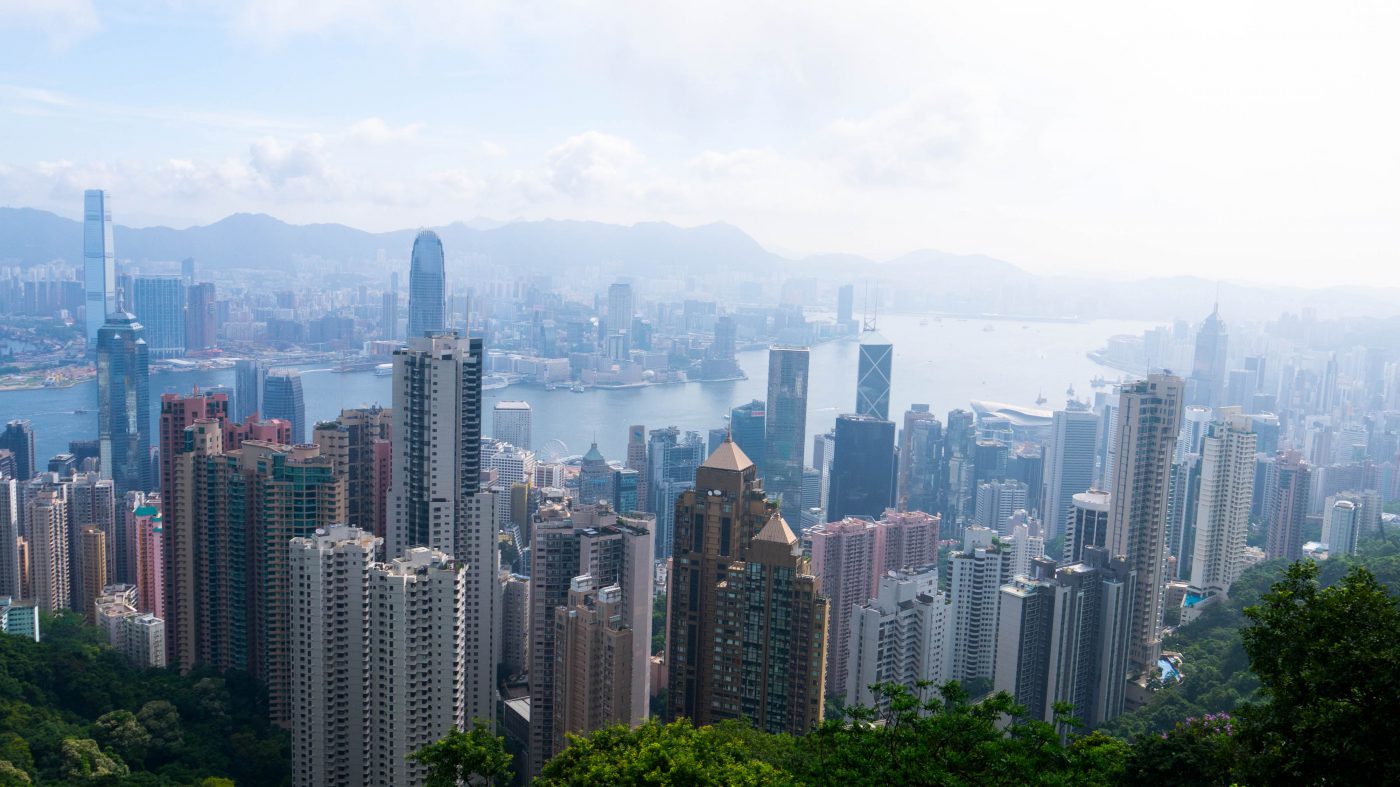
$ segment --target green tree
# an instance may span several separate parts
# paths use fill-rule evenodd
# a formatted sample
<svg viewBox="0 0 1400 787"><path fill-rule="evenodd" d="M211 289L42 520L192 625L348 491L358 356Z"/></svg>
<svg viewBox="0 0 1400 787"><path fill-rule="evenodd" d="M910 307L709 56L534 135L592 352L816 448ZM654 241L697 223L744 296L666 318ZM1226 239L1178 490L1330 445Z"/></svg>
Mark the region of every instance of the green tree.
<svg viewBox="0 0 1400 787"><path fill-rule="evenodd" d="M1227 787L1235 783L1240 755L1237 739L1238 723L1230 714L1220 713L1186 719L1167 732L1140 736L1134 743L1126 763L1126 783L1190 787Z"/></svg>
<svg viewBox="0 0 1400 787"><path fill-rule="evenodd" d="M30 776L23 770L6 760L0 760L0 787L26 787L32 783Z"/></svg>
<svg viewBox="0 0 1400 787"><path fill-rule="evenodd" d="M137 719L150 736L151 748L155 750L168 753L178 748L183 742L183 729L178 709L171 702L164 700L153 700L144 704L137 715Z"/></svg>
<svg viewBox="0 0 1400 787"><path fill-rule="evenodd" d="M537 786L602 784L630 787L644 785L685 785L689 787L796 785L792 775L759 757L777 758L790 749L787 736L768 736L733 721L697 728L685 719L664 725L653 719L633 730L621 725L598 730L585 737L571 735L568 748L545 764Z"/></svg>
<svg viewBox="0 0 1400 787"><path fill-rule="evenodd" d="M62 748L62 776L70 782L109 781L129 775L128 767L116 754L109 751L103 752L95 740L70 738L63 741Z"/></svg>
<svg viewBox="0 0 1400 787"><path fill-rule="evenodd" d="M493 735L491 722L477 718L469 731L454 729L441 739L418 750L409 758L427 768L425 787L455 787L460 784L484 785L507 784L512 780L512 756L505 750L504 738Z"/></svg>
<svg viewBox="0 0 1400 787"><path fill-rule="evenodd" d="M135 714L125 710L116 710L99 717L95 725L96 736L100 743L114 750L125 762L137 764L142 762L151 744L151 735L138 720Z"/></svg>
<svg viewBox="0 0 1400 787"><path fill-rule="evenodd" d="M1244 610L1250 624L1241 636L1253 671L1259 678L1261 700L1241 709L1243 742L1250 750L1248 781L1259 784L1400 783L1400 760L1392 755L1400 724L1394 710L1400 703L1400 604L1367 568L1354 565L1336 585L1324 588L1318 583L1319 567L1313 562L1294 563L1261 602Z"/></svg>

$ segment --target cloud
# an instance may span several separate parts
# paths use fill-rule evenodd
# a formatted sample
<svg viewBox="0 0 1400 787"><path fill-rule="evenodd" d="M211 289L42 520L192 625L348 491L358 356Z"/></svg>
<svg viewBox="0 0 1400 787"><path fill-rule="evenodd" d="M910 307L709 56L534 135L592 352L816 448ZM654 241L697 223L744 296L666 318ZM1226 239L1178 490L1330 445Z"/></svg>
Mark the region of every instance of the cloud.
<svg viewBox="0 0 1400 787"><path fill-rule="evenodd" d="M393 143L403 143L413 141L423 127L424 123L411 123L396 128L391 126L384 120L378 117L369 117L352 124L348 130L349 138L356 141L374 145L381 145Z"/></svg>
<svg viewBox="0 0 1400 787"><path fill-rule="evenodd" d="M273 190L294 190L308 196L315 196L323 199L332 195L324 193L341 180L328 163L325 137L314 133L286 142L268 135L255 141L249 147L249 161L252 171Z"/></svg>
<svg viewBox="0 0 1400 787"><path fill-rule="evenodd" d="M11 25L36 28L48 36L51 44L57 49L66 49L98 30L100 26L97 12L91 0L6 0L0 3L0 25L7 26Z"/></svg>
<svg viewBox="0 0 1400 787"><path fill-rule="evenodd" d="M573 197L587 197L625 185L632 174L632 170L643 161L643 156L633 143L625 139L596 131L591 131L571 137L548 152L545 181L559 193Z"/></svg>

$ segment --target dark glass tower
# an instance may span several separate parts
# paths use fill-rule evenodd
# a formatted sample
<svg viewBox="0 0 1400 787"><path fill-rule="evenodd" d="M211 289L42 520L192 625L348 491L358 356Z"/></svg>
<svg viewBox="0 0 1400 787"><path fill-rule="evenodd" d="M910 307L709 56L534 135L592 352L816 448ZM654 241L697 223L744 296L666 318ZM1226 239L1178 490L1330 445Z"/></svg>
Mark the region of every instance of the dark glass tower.
<svg viewBox="0 0 1400 787"><path fill-rule="evenodd" d="M9 420L0 436L0 449L10 450L14 454L16 478L22 481L32 479L36 472L34 434L31 422L26 419Z"/></svg>
<svg viewBox="0 0 1400 787"><path fill-rule="evenodd" d="M1219 314L1217 304L1210 315L1203 320L1198 329L1187 403L1212 407L1222 404L1224 382L1227 374L1226 363L1228 336L1225 325Z"/></svg>
<svg viewBox="0 0 1400 787"><path fill-rule="evenodd" d="M441 240L433 231L423 230L418 233L413 245L410 272L407 337L416 337L446 329L446 295L444 254Z"/></svg>
<svg viewBox="0 0 1400 787"><path fill-rule="evenodd" d="M262 400L267 371L260 361L255 359L241 359L236 362L235 371L234 422L245 423L255 414L262 414Z"/></svg>
<svg viewBox="0 0 1400 787"><path fill-rule="evenodd" d="M860 341L857 384L856 413L889 421L889 414L892 360L892 344L875 331L869 329L863 333Z"/></svg>
<svg viewBox="0 0 1400 787"><path fill-rule="evenodd" d="M835 429L835 449L831 476L828 521L836 521L847 516L879 518L887 508L892 506L895 486L895 426L893 422L863 415L848 414L837 417Z"/></svg>
<svg viewBox="0 0 1400 787"><path fill-rule="evenodd" d="M148 349L144 336L144 328L130 312L115 312L110 315L97 334L97 375L99 406L99 452L102 476L113 481L115 496L120 501L128 491L149 491L152 487L150 474L149 395Z"/></svg>
<svg viewBox="0 0 1400 787"><path fill-rule="evenodd" d="M755 400L731 409L730 432L733 440L738 446L753 462L760 477L765 474L764 447L765 439L766 407L764 401Z"/></svg>
<svg viewBox="0 0 1400 787"><path fill-rule="evenodd" d="M263 405L264 410L261 414L263 419L281 419L291 422L292 443L297 444L305 442L305 411L302 385L299 372L294 369L283 369L274 371L267 376L264 383Z"/></svg>
<svg viewBox="0 0 1400 787"><path fill-rule="evenodd" d="M768 492L778 499L785 510L796 513L801 509L807 409L808 381L810 354L806 347L776 346L770 348L767 394L764 461L766 466L765 486Z"/></svg>

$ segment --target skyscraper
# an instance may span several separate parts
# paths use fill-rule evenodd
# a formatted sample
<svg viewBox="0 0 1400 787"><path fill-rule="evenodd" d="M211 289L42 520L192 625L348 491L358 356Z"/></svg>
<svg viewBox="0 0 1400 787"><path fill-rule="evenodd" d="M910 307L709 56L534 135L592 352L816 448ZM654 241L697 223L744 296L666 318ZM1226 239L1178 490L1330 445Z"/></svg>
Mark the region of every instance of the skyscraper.
<svg viewBox="0 0 1400 787"><path fill-rule="evenodd" d="M1226 595L1245 567L1244 556L1253 492L1256 438L1250 428L1250 423L1239 407L1217 408L1218 420L1210 425L1203 439L1200 482L1190 586L1200 596Z"/></svg>
<svg viewBox="0 0 1400 787"><path fill-rule="evenodd" d="M920 680L940 685L946 682L949 668L951 633L946 595L938 589L938 573L936 563L885 572L879 575L875 592L851 610L846 654L842 661L846 666L844 699L847 706L875 707L878 701L869 687L880 682L892 682L916 691ZM828 695L836 695L829 684Z"/></svg>
<svg viewBox="0 0 1400 787"><path fill-rule="evenodd" d="M1202 322L1197 331L1195 352L1190 380L1190 404L1213 407L1223 403L1224 385L1227 374L1227 358L1228 334L1224 323L1219 314L1217 303L1210 314Z"/></svg>
<svg viewBox="0 0 1400 787"><path fill-rule="evenodd" d="M630 337L633 318L635 314L635 301L632 285L625 282L615 282L609 286L606 325L606 336L623 335L622 350L624 354L630 349Z"/></svg>
<svg viewBox="0 0 1400 787"><path fill-rule="evenodd" d="M185 347L187 351L199 351L213 348L216 342L218 325L216 307L216 292L214 283L204 282L200 283L187 283L186 330Z"/></svg>
<svg viewBox="0 0 1400 787"><path fill-rule="evenodd" d="M177 276L138 276L133 281L133 292L130 298L131 310L144 328L150 355L156 358L179 358L185 354L186 325L185 314L187 298L183 281Z"/></svg>
<svg viewBox="0 0 1400 787"><path fill-rule="evenodd" d="M71 566L69 555L68 509L63 487L55 484L42 486L28 494L25 518L27 529L26 539L30 550L29 570L32 599L40 610L52 614L71 608Z"/></svg>
<svg viewBox="0 0 1400 787"><path fill-rule="evenodd" d="M99 330L106 320L107 315L117 311L115 261L110 196L103 190L87 190L84 194L84 233L83 237L85 306L84 311L85 333L89 347L95 350Z"/></svg>
<svg viewBox="0 0 1400 787"><path fill-rule="evenodd" d="M854 284L846 284L838 287L837 304L837 324L848 333L854 333L857 327L856 322L853 318Z"/></svg>
<svg viewBox="0 0 1400 787"><path fill-rule="evenodd" d="M347 522L382 538L386 528L388 495L392 463L392 411L381 407L344 409L333 424L318 425L313 434L313 442L320 446L321 454L334 460L338 474L346 478Z"/></svg>
<svg viewBox="0 0 1400 787"><path fill-rule="evenodd" d="M1360 513L1359 508L1353 501L1345 499L1329 499L1330 504L1324 508L1324 524L1322 536L1328 547L1329 556L1350 556L1355 554L1359 535Z"/></svg>
<svg viewBox="0 0 1400 787"><path fill-rule="evenodd" d="M764 454L766 421L766 406L763 401L753 400L748 403L732 408L730 415L730 433L734 441L745 454L753 461L759 475L763 477L765 470Z"/></svg>
<svg viewBox="0 0 1400 787"><path fill-rule="evenodd" d="M18 547L18 542L21 525L20 519L24 512L19 505L19 483L13 478L0 473L0 597L23 598L25 594L21 591L21 572Z"/></svg>
<svg viewBox="0 0 1400 787"><path fill-rule="evenodd" d="M36 474L36 458L34 434L31 422L27 419L18 419L9 421L0 437L0 449L9 450L13 454L15 469L15 478L21 482L29 481Z"/></svg>
<svg viewBox="0 0 1400 787"><path fill-rule="evenodd" d="M856 394L856 414L873 417L882 420L889 420L889 414L893 351L891 343L875 330L871 329L862 332L859 347L858 372Z"/></svg>
<svg viewBox="0 0 1400 787"><path fill-rule="evenodd" d="M963 682L994 677L998 626L999 588L1011 580L1012 553L1006 545L995 542L995 531L983 527L971 526L965 529L963 550L951 552L949 558L950 618L952 650L949 679Z"/></svg>
<svg viewBox="0 0 1400 787"><path fill-rule="evenodd" d="M1066 524L1062 564L1078 563L1084 560L1084 549L1089 546L1105 548L1108 542L1110 507L1110 493L1092 489L1072 496L1071 508Z"/></svg>
<svg viewBox="0 0 1400 787"><path fill-rule="evenodd" d="M900 433L899 468L896 497L896 506L902 510L932 512L942 511L942 498L945 493L947 478L941 466L943 434L942 423L930 412L928 404L913 404L905 414L903 428Z"/></svg>
<svg viewBox="0 0 1400 787"><path fill-rule="evenodd" d="M806 347L776 346L770 348L767 390L764 460L766 464L765 486L785 510L795 513L800 511L802 495L802 476L805 454L808 383L810 352Z"/></svg>
<svg viewBox="0 0 1400 787"><path fill-rule="evenodd" d="M827 513L829 521L851 516L877 517L892 505L895 486L895 427L893 422L872 416L847 414L837 417L835 431L836 436Z"/></svg>
<svg viewBox="0 0 1400 787"><path fill-rule="evenodd" d="M1127 555L1131 569L1136 572L1130 653L1131 673L1138 675L1155 668L1160 654L1165 575L1167 506L1172 459L1180 427L1183 404L1183 381L1170 374L1150 374L1146 379L1122 385L1117 418L1118 440L1110 502L1110 555Z"/></svg>
<svg viewBox="0 0 1400 787"><path fill-rule="evenodd" d="M1065 409L1054 411L1045 477L1044 509L1041 513L1047 537L1053 538L1064 533L1073 496L1090 489L1093 484L1098 424L1098 417L1082 405L1071 401Z"/></svg>
<svg viewBox="0 0 1400 787"><path fill-rule="evenodd" d="M746 718L763 730L802 733L822 719L826 602L802 557L797 540L767 498L751 461L729 439L696 471L695 488L682 494L677 506L674 560L670 575L667 660L669 718L689 717L699 726L727 718Z"/></svg>
<svg viewBox="0 0 1400 787"><path fill-rule="evenodd" d="M466 651L465 702L468 718L494 719L495 662L499 647L500 594L495 497L481 488L482 368L484 353L481 339L446 334L410 337L408 346L394 352L393 461L386 543L388 558L403 556L411 546L424 546L445 552L465 567L466 613L462 620Z"/></svg>
<svg viewBox="0 0 1400 787"><path fill-rule="evenodd" d="M275 369L270 372L264 381L263 396L263 410L260 414L263 419L283 419L291 424L292 443L297 444L305 443L306 437L306 419L304 399L300 373L297 369Z"/></svg>
<svg viewBox="0 0 1400 787"><path fill-rule="evenodd" d="M150 470L149 399L148 351L142 326L131 313L113 312L97 334L97 375L99 406L99 450L102 476L114 480L116 497L121 498L129 491L149 491L152 487Z"/></svg>
<svg viewBox="0 0 1400 787"><path fill-rule="evenodd" d="M256 414L267 417L263 412L263 395L267 371L258 359L239 359L235 364L235 388L233 420L239 423L247 422Z"/></svg>
<svg viewBox="0 0 1400 787"><path fill-rule="evenodd" d="M519 448L528 450L532 450L532 409L527 401L500 401L494 407L492 437L497 440L509 443Z"/></svg>
<svg viewBox="0 0 1400 787"><path fill-rule="evenodd" d="M417 235L413 245L410 270L407 338L412 339L448 329L447 314L444 251L441 241L435 233L429 230L421 230Z"/></svg>
<svg viewBox="0 0 1400 787"><path fill-rule="evenodd" d="M1267 465L1265 485L1266 503L1265 517L1266 539L1265 552L1270 559L1300 560L1303 556L1304 530L1310 499L1312 468L1304 459L1301 452L1294 450L1280 451L1275 460Z"/></svg>
<svg viewBox="0 0 1400 787"><path fill-rule="evenodd" d="M593 505L601 501L609 501L612 497L611 483L612 479L611 470L605 458L599 450L595 441L591 444L587 453L583 456L578 477L579 483L579 500L581 505Z"/></svg>
<svg viewBox="0 0 1400 787"><path fill-rule="evenodd" d="M107 533L94 525L84 525L80 530L79 539L81 574L74 590L75 606L83 614L89 625L96 625L96 612L95 603L102 590L107 584Z"/></svg>
<svg viewBox="0 0 1400 787"><path fill-rule="evenodd" d="M663 559L672 553L676 506L677 499L683 491L693 488L696 470L705 458L705 444L696 432L687 432L683 438L677 426L651 430L648 437L648 498L650 510L656 514L656 556Z"/></svg>
<svg viewBox="0 0 1400 787"><path fill-rule="evenodd" d="M1011 535L1012 526L1009 521L1010 517L1017 512L1028 508L1028 497L1029 491L1027 485L1019 481L1008 480L1006 481L990 481L979 484L977 490L975 512L972 521L976 524L993 530L1003 536Z"/></svg>

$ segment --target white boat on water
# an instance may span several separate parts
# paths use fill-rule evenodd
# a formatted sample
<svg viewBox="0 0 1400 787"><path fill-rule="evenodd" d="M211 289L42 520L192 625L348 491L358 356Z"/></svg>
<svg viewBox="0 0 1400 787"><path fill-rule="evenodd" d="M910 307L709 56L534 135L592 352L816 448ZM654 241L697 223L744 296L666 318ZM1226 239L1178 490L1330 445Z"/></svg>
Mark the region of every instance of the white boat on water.
<svg viewBox="0 0 1400 787"><path fill-rule="evenodd" d="M383 363L375 366L374 369L375 376L390 376L393 372L393 363Z"/></svg>

